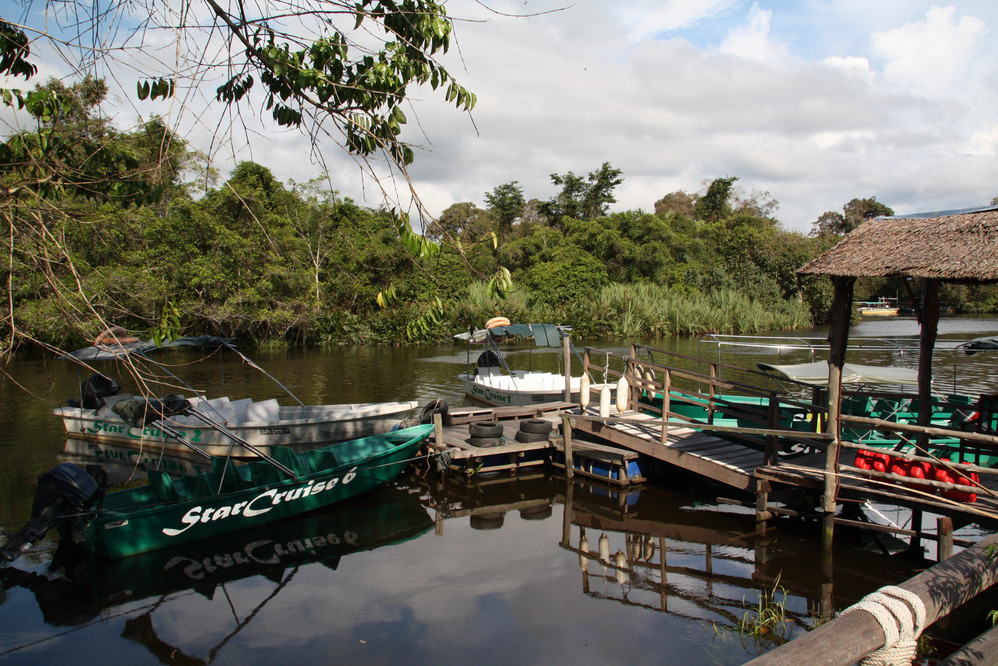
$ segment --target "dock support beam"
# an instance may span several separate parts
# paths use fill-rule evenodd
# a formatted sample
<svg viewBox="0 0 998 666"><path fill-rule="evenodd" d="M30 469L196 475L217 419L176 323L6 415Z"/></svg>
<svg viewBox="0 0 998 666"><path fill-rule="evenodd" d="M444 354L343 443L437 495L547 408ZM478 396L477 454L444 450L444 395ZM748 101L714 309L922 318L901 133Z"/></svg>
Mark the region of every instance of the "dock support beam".
<svg viewBox="0 0 998 666"><path fill-rule="evenodd" d="M572 436L572 425L570 416L563 416L562 421L566 478L571 480L574 475L573 447Z"/></svg>
<svg viewBox="0 0 998 666"><path fill-rule="evenodd" d="M841 450L841 378L847 347L852 305L853 289L855 278L851 277L838 276L833 279L833 298L830 312L828 398L828 433L832 435L826 452L823 503L822 510L826 513L835 513L838 488L838 469ZM832 521L826 521L827 529L831 529Z"/></svg>
<svg viewBox="0 0 998 666"><path fill-rule="evenodd" d="M770 516L768 509L768 497L770 489L770 485L768 481L764 480L756 480L756 536L764 536L767 529L767 521Z"/></svg>

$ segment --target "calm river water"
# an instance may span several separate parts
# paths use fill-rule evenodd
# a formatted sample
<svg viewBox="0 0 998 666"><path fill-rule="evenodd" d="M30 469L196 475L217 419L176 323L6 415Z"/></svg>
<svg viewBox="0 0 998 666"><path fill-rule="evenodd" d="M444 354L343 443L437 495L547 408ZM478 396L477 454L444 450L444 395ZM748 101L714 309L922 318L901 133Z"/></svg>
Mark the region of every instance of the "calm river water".
<svg viewBox="0 0 998 666"><path fill-rule="evenodd" d="M750 510L718 502L711 488L667 474L641 489L621 492L597 484L573 483L540 471L476 480L440 479L420 468L405 475L393 486L296 520L191 546L180 552L155 553L111 563L62 559L54 534L0 574L0 660L6 663L239 663L355 661L366 664L536 664L614 663L739 664L772 645L741 636L737 622L757 605L760 590L782 589L777 598L786 608L787 636L806 631L830 605L839 611L881 585L906 579L920 563L844 537L834 554L832 580L821 578L818 531L810 527L784 528L756 539ZM259 364L308 404L446 398L452 405L464 404L455 375L464 369L466 350L458 346L430 348L360 348L251 354ZM51 410L77 391L78 373L68 362L23 355L8 365L0 382L0 480L0 521L14 530L28 517L37 475L68 458L69 447ZM281 389L232 355L190 365L191 356L170 352L159 358L190 384L212 395L282 397ZM944 336L966 339L998 332L997 320L953 319L942 322ZM918 335L913 320L861 322L853 336ZM986 362L978 360L959 371L970 376L964 390L987 391L991 373ZM511 364L556 369L556 354L518 352ZM692 356L706 353L695 341L668 341L654 345ZM605 566L595 555L602 540L612 559L620 552L627 571ZM579 548L584 538L594 555L580 564ZM940 379L948 378L950 361L939 357ZM742 365L759 360L737 348ZM908 363L910 358L884 352L893 362ZM626 342L593 345L624 350ZM111 470L127 478L131 465Z"/></svg>

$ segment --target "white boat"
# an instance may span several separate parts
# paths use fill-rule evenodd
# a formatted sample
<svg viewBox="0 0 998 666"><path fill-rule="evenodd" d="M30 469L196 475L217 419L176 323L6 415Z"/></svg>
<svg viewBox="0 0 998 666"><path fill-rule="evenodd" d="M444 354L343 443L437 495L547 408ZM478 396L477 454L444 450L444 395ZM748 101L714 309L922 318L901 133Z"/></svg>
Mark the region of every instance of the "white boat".
<svg viewBox="0 0 998 666"><path fill-rule="evenodd" d="M249 398L231 401L226 397L208 399L195 397L188 398L193 408L213 422L221 425L247 442L266 451L271 446L311 445L356 439L386 432L397 426L404 419L418 413L416 401L376 403L313 405L280 405L275 398L257 402ZM114 412L115 404L136 399L132 394L120 393L104 398L104 405L96 409L66 406L55 409L54 413L63 420L67 436L95 442L150 444L169 450L183 451L186 447L164 432L157 423L136 427ZM165 422L190 442L211 455L226 456L232 440L221 432L190 415L168 417ZM233 456L240 457L253 455L248 451L233 450Z"/></svg>
<svg viewBox="0 0 998 666"><path fill-rule="evenodd" d="M897 303L897 299L892 299L881 297L879 300L858 302L857 305L858 312L860 316L898 316L900 309Z"/></svg>
<svg viewBox="0 0 998 666"><path fill-rule="evenodd" d="M231 400L227 397L181 396L191 403L191 413L163 418L162 422L134 425L135 419L118 413L126 404L145 401L145 397L120 392L116 383L102 375L96 375L82 384L80 398L54 410L54 414L62 419L68 437L96 442L154 446L169 451L187 451L185 444L177 440L175 433L210 455L227 455L233 440L224 431L232 433L252 446L261 448L265 452L272 446L308 446L356 439L387 432L399 426L402 421L420 418L417 401L370 403L306 405L292 395L299 405L283 405L273 398L260 401L250 398ZM229 340L210 336L182 339L158 346L148 342L110 343L82 349L62 357L84 363L109 360L124 361L130 356L139 356L147 363L151 363L146 353L161 347L226 347L266 375L262 369L229 344ZM233 457L250 457L254 454L245 447L237 445L232 452Z"/></svg>
<svg viewBox="0 0 998 666"><path fill-rule="evenodd" d="M512 336L533 340L537 347L562 347L568 336L570 328L549 324L507 324L464 332L454 337L469 344L468 370L458 376L466 396L479 402L495 406L528 406L566 400L565 375L548 372L525 370L510 370L496 341ZM578 403L579 399L581 377L570 377L570 402ZM483 343L486 349L479 354L473 367L471 362L470 353L472 343Z"/></svg>

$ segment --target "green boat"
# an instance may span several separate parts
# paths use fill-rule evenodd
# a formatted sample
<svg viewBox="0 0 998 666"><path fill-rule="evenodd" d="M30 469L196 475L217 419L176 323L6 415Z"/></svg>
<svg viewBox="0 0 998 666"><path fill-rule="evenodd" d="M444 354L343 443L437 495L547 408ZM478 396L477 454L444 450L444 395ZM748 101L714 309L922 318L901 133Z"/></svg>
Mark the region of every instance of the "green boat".
<svg viewBox="0 0 998 666"><path fill-rule="evenodd" d="M53 527L58 527L62 539L77 543L99 555L114 559L165 548L280 520L339 502L392 481L408 466L434 428L425 424L297 453L288 447L273 447L267 459L238 465L226 457L211 457L212 472L174 478L157 470L148 470L149 485L103 494L99 483L86 471L71 463L63 463L40 476L30 520L0 551L0 558L12 562Z"/></svg>

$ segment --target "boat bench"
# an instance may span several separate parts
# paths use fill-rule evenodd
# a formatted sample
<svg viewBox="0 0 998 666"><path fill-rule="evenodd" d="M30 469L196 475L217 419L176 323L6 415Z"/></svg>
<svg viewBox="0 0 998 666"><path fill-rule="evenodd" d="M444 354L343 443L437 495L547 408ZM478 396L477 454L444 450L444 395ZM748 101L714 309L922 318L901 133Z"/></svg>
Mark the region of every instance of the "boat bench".
<svg viewBox="0 0 998 666"><path fill-rule="evenodd" d="M149 486L158 497L164 501L171 502L212 496L216 494L218 480L214 474L198 475L185 477L171 478L166 472L149 469L147 473Z"/></svg>

